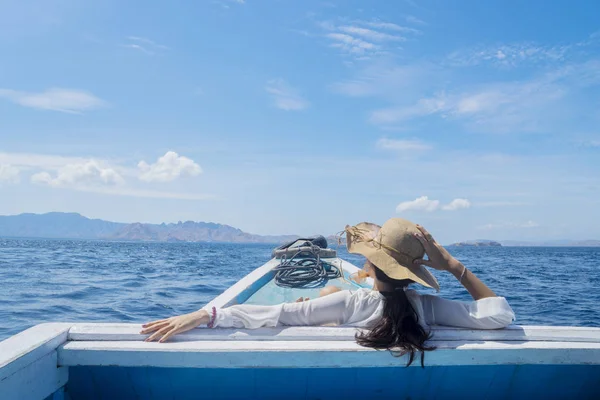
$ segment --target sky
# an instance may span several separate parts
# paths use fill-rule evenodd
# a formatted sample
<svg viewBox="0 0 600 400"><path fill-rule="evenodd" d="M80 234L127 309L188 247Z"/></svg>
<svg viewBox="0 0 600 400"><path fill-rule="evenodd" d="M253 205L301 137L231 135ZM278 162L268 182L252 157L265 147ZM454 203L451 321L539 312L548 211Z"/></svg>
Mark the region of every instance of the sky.
<svg viewBox="0 0 600 400"><path fill-rule="evenodd" d="M0 215L60 211L120 222L212 221L227 224L258 234L331 234L364 220L381 224L390 217L402 217L424 225L442 242L474 239L519 240L600 239L600 1L444 1L440 0L356 1L228 0L182 1L0 0Z"/></svg>

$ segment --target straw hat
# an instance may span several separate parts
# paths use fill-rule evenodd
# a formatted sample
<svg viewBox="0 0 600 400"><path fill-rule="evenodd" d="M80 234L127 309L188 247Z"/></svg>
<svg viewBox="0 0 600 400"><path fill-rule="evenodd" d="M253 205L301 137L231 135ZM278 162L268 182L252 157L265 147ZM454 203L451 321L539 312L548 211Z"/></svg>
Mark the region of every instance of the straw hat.
<svg viewBox="0 0 600 400"><path fill-rule="evenodd" d="M422 258L425 253L423 245L413 234L420 232L415 223L399 218L391 218L382 226L366 222L362 222L355 226L346 226L347 249L351 253L360 254L364 256L387 276L397 280L409 279L424 286L434 288L439 292L439 285L435 277L422 265L414 265L414 260Z"/></svg>

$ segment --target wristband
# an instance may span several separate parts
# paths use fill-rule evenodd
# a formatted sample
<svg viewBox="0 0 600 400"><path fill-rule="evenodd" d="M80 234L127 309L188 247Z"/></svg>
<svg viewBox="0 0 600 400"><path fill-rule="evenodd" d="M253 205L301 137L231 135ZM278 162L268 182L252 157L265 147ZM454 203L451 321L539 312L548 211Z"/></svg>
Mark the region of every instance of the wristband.
<svg viewBox="0 0 600 400"><path fill-rule="evenodd" d="M208 328L213 328L216 320L216 307L212 307L212 315L210 316L210 320L208 324L207 325Z"/></svg>

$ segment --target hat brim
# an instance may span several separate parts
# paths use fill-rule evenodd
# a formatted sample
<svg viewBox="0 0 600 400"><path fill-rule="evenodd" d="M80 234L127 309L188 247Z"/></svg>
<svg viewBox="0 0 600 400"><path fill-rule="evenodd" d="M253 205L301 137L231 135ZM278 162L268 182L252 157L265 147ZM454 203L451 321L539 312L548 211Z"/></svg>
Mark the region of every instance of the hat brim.
<svg viewBox="0 0 600 400"><path fill-rule="evenodd" d="M402 263L390 255L382 248L373 244L373 242L352 240L352 234L347 232L347 248L349 253L356 254L360 254L364 256L387 276L396 280L401 280L408 279L427 287L432 288L439 292L440 287L436 279L426 267L422 265L414 265L412 260L405 260L408 262ZM376 235L376 231L379 227L377 225L369 223L362 223L356 226L371 231L373 235Z"/></svg>

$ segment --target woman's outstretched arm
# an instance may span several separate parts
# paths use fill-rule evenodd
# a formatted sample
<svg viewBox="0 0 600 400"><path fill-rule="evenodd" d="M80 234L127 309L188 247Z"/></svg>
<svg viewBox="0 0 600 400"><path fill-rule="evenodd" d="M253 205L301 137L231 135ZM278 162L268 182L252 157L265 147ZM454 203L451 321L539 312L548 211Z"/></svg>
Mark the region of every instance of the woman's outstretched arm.
<svg viewBox="0 0 600 400"><path fill-rule="evenodd" d="M496 294L488 287L459 261L450 254L444 247L437 243L430 233L424 227L417 225L421 233L414 234L423 245L426 253L429 259L427 260L421 259L415 260L415 264L422 264L441 271L447 271L453 274L472 296L474 300L478 300L490 297L496 297Z"/></svg>
<svg viewBox="0 0 600 400"><path fill-rule="evenodd" d="M341 291L323 297L299 303L286 303L267 306L242 304L214 310L214 318L204 309L190 313L144 324L141 334L151 334L145 341L158 340L162 343L174 335L188 331L198 326L210 323L213 327L254 329L262 327L274 327L279 325L298 326L317 326L330 323L340 325L350 320L355 313L372 314L373 310L366 307L360 307L360 302L348 291Z"/></svg>

